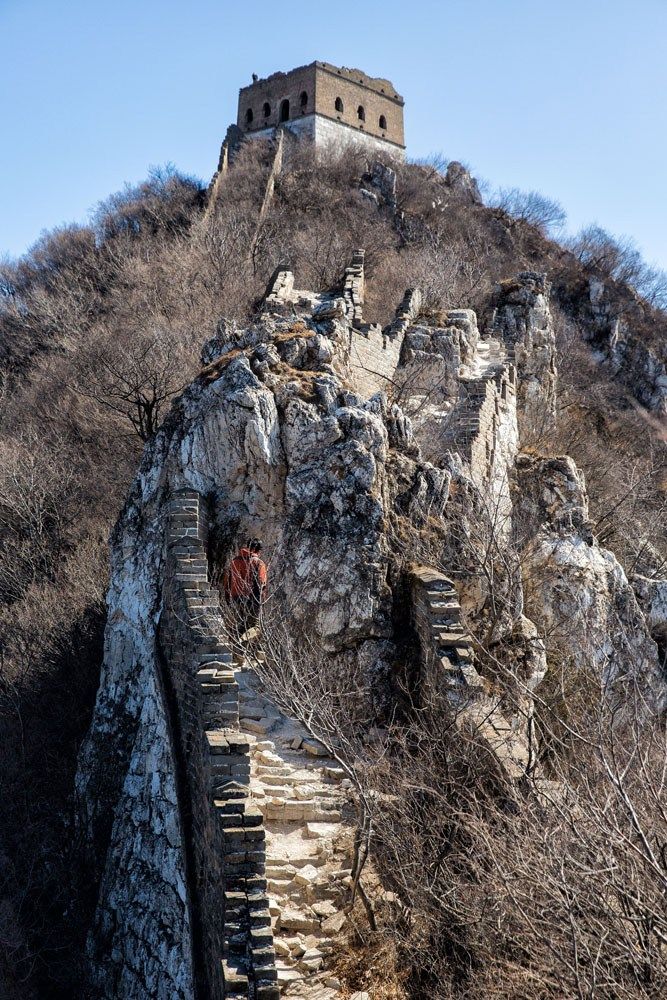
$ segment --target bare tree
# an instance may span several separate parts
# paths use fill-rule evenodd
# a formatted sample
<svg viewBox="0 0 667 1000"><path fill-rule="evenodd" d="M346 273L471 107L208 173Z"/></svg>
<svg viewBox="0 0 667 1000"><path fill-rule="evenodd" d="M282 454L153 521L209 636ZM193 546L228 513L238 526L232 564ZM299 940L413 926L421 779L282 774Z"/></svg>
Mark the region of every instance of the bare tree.
<svg viewBox="0 0 667 1000"><path fill-rule="evenodd" d="M158 328L145 334L127 337L122 344L116 343L111 335L98 341L78 364L77 380L73 387L75 391L128 421L142 441L147 441L156 431L163 417L165 408L173 396L188 383L192 362L184 360L182 345Z"/></svg>
<svg viewBox="0 0 667 1000"><path fill-rule="evenodd" d="M501 209L513 218L534 226L546 236L560 233L566 221L566 213L560 203L553 199L547 197L536 191L522 191L516 188L499 189L495 197L489 203Z"/></svg>

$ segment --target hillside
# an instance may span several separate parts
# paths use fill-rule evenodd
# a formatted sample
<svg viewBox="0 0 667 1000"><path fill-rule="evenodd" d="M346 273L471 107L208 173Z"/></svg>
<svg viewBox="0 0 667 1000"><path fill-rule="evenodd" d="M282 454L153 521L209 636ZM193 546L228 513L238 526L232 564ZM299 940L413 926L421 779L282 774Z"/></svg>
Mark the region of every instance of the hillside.
<svg viewBox="0 0 667 1000"><path fill-rule="evenodd" d="M266 199L274 151L255 142L210 189L168 170L102 204L89 226L57 230L3 272L0 317L3 398L0 478L3 791L0 982L6 997L220 996L222 971L228 995L271 996L271 968L293 996L452 997L663 996L667 822L661 797L664 734L667 579L665 318L657 288L623 250L593 230L567 249L550 238L547 202L486 206L464 168L377 164L352 153L320 163L305 149L293 150ZM272 576L259 661L239 640L239 624L219 596L218 583L236 545L256 533L263 538ZM223 832L238 809L241 827L259 831L273 854L229 847ZM266 901L269 927L251 922L253 892ZM247 775L249 790L224 796L225 775Z"/></svg>

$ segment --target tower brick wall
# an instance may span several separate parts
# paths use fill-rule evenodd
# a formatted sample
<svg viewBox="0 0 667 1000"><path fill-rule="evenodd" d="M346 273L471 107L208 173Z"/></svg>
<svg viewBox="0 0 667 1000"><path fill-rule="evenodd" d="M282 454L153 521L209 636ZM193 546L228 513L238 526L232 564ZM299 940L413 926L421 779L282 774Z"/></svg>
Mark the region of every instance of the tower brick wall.
<svg viewBox="0 0 667 1000"><path fill-rule="evenodd" d="M373 138L399 149L404 149L403 100L389 80L370 77L358 69L339 68L327 63L317 61L286 73L279 72L241 89L239 95L237 125L243 134L251 135L272 130L280 124L295 126L297 131L307 131L298 124L311 115L339 130L341 139L349 131L350 140L354 134ZM312 127L307 132L317 141L320 132L330 138L330 130Z"/></svg>

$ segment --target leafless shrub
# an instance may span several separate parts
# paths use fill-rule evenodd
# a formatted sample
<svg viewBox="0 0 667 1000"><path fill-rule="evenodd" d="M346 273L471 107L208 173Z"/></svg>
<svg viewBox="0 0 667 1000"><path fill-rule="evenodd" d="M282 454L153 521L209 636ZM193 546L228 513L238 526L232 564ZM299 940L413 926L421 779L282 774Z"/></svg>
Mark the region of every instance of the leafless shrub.
<svg viewBox="0 0 667 1000"><path fill-rule="evenodd" d="M159 329L124 338L122 342L116 342L113 337L100 337L78 361L75 390L128 422L143 442L149 440L160 425L170 399L187 384L193 373L192 357L188 358L182 345Z"/></svg>
<svg viewBox="0 0 667 1000"><path fill-rule="evenodd" d="M581 263L604 276L632 286L653 307L663 309L667 308L667 274L662 270L646 263L633 240L627 237L615 237L597 225L591 225L581 230L579 234L568 241L567 245Z"/></svg>
<svg viewBox="0 0 667 1000"><path fill-rule="evenodd" d="M490 204L501 209L513 218L535 227L545 236L554 235L561 231L567 218L565 210L556 200L547 197L536 191L522 191L516 188L502 189L490 200Z"/></svg>

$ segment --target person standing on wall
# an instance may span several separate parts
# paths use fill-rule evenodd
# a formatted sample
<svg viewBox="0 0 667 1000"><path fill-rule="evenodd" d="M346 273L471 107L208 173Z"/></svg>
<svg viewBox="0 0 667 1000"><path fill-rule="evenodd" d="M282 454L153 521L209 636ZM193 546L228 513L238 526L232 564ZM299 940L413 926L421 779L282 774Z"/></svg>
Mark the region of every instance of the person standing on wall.
<svg viewBox="0 0 667 1000"><path fill-rule="evenodd" d="M223 587L226 601L235 607L245 635L252 629L258 629L262 605L266 597L268 578L267 567L260 555L263 546L261 540L255 537L249 540L232 560L223 577Z"/></svg>

